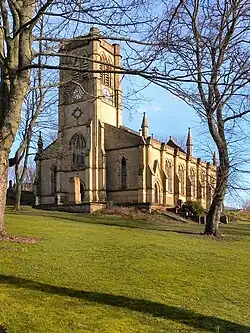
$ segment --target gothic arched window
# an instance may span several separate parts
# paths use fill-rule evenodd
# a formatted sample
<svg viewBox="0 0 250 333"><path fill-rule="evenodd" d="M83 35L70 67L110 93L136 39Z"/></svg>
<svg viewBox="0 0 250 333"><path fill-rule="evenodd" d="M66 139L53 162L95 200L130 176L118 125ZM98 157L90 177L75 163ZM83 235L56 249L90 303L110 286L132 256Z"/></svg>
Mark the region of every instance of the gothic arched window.
<svg viewBox="0 0 250 333"><path fill-rule="evenodd" d="M101 83L104 84L105 84L105 73L103 72L104 68L104 64L103 63L105 63L106 59L104 55L103 54L100 56L100 60L102 63L100 63L99 67L100 71L100 75Z"/></svg>
<svg viewBox="0 0 250 333"><path fill-rule="evenodd" d="M87 57L88 57L87 53L83 50L79 51L81 52L75 52L68 55L67 60L67 64L70 68L70 78L71 80L80 82L85 78L88 76L88 71L87 73L88 67L88 61Z"/></svg>
<svg viewBox="0 0 250 333"><path fill-rule="evenodd" d="M191 169L190 173L191 189L191 197L195 198L196 196L196 174L194 169Z"/></svg>
<svg viewBox="0 0 250 333"><path fill-rule="evenodd" d="M159 203L160 201L160 194L159 187L157 183L155 183L154 192L154 201L155 203Z"/></svg>
<svg viewBox="0 0 250 333"><path fill-rule="evenodd" d="M108 58L107 61L106 70L107 72L105 74L105 85L110 86L108 87L112 87L112 74L111 72L112 68L111 63L112 63L110 58Z"/></svg>
<svg viewBox="0 0 250 333"><path fill-rule="evenodd" d="M202 171L201 174L201 179L202 195L202 199L204 199L205 201L206 197L206 176L205 172Z"/></svg>
<svg viewBox="0 0 250 333"><path fill-rule="evenodd" d="M185 195L185 173L183 165L179 165L178 169L178 173L180 185L180 191L181 195Z"/></svg>
<svg viewBox="0 0 250 333"><path fill-rule="evenodd" d="M52 195L56 194L57 182L57 169L56 165L52 165L50 169L51 175L51 193Z"/></svg>
<svg viewBox="0 0 250 333"><path fill-rule="evenodd" d="M83 167L85 166L85 162L84 149L86 146L86 145L85 141L82 135L78 134L74 135L70 142L70 148L72 152L73 166L73 167L80 168L78 167Z"/></svg>
<svg viewBox="0 0 250 333"><path fill-rule="evenodd" d="M127 187L127 162L125 157L122 157L121 162L121 185L122 189L126 189Z"/></svg>
<svg viewBox="0 0 250 333"><path fill-rule="evenodd" d="M64 85L64 89L63 102L70 103L78 101L84 98L85 94L88 89L88 80L86 80L88 77L88 72L89 66L88 55L85 50L79 50L81 51L68 53L64 59L62 64L66 66L70 70L65 70L63 75L62 80L65 81Z"/></svg>
<svg viewBox="0 0 250 333"><path fill-rule="evenodd" d="M88 56L87 53L84 51L82 51L80 55L81 57L80 62L81 74L81 78L83 79L88 77L88 68L89 70L88 58L87 60Z"/></svg>
<svg viewBox="0 0 250 333"><path fill-rule="evenodd" d="M99 67L101 72L100 73L101 82L104 86L105 85L109 87L112 87L112 72L111 74L112 66L111 67L112 62L111 59L106 57L103 53L100 57L100 61L102 62Z"/></svg>
<svg viewBox="0 0 250 333"><path fill-rule="evenodd" d="M168 180L168 191L171 192L173 191L173 172L172 165L171 161L167 160L169 161L166 161L166 172Z"/></svg>

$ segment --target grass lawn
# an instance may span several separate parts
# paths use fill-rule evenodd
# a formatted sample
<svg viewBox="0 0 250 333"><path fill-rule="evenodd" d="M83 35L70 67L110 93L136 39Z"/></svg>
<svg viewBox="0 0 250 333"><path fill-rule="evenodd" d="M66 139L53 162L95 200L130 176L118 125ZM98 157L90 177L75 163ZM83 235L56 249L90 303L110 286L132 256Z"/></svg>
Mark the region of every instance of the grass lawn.
<svg viewBox="0 0 250 333"><path fill-rule="evenodd" d="M1 241L0 246L0 323L8 328L8 333L71 332L125 333L196 332L250 332L249 293L249 278L250 266L249 253L250 223L238 223L221 227L225 236L221 241L198 234L205 227L191 224L170 224L157 219L149 221L128 220L113 216L89 215L39 211L29 209L17 214L8 212L6 222L9 233L15 235L39 237L41 241L36 244L23 244Z"/></svg>

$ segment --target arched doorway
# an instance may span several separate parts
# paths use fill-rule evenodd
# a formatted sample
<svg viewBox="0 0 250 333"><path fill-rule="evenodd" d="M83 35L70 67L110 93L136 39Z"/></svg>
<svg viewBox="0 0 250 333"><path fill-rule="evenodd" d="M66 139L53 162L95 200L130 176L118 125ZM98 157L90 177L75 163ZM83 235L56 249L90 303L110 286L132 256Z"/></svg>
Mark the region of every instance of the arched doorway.
<svg viewBox="0 0 250 333"><path fill-rule="evenodd" d="M85 187L83 183L84 182L80 182L80 201L83 202L84 201L85 191Z"/></svg>

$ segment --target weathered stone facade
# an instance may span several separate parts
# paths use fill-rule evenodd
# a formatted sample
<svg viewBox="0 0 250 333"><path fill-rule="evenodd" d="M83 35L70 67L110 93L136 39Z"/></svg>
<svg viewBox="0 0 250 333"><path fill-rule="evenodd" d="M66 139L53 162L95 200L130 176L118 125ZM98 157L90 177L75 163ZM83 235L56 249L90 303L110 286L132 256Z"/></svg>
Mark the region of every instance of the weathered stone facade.
<svg viewBox="0 0 250 333"><path fill-rule="evenodd" d="M148 122L144 113L140 133L122 126L122 102L121 79L119 72L119 68L121 64L120 47L116 44L112 45L103 39L98 39L99 30L94 28L90 30L90 40L78 38L61 49L61 66L66 68L61 71L61 85L59 91L59 118L58 139L45 149L43 149L42 137L39 138L36 160L37 166L36 197L36 205L43 207L56 207L69 210L92 211L103 206L108 201L123 203L150 203L174 206L179 199L200 201L203 206L208 208L211 202L212 193L216 178L216 165L205 162L192 156L192 137L189 129L186 152L171 139L166 143L159 142L148 135ZM68 65L82 68L81 72L66 69Z"/></svg>

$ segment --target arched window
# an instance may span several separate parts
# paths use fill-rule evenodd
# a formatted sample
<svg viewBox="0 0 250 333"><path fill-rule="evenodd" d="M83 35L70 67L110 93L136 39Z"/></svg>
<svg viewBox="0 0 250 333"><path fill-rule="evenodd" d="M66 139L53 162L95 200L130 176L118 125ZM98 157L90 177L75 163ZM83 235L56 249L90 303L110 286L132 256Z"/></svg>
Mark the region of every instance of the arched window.
<svg viewBox="0 0 250 333"><path fill-rule="evenodd" d="M52 165L50 170L51 174L51 194L54 195L56 194L57 186L57 169L56 165Z"/></svg>
<svg viewBox="0 0 250 333"><path fill-rule="evenodd" d="M158 183L155 183L154 192L154 199L155 203L159 203L159 188L157 184Z"/></svg>
<svg viewBox="0 0 250 333"><path fill-rule="evenodd" d="M171 161L166 161L166 172L168 179L168 191L171 192L173 191L173 170Z"/></svg>
<svg viewBox="0 0 250 333"><path fill-rule="evenodd" d="M86 166L85 165L85 162L84 149L86 146L85 140L84 139L82 135L81 135L78 134L74 135L70 142L70 148L72 152L73 166L73 167L77 168Z"/></svg>
<svg viewBox="0 0 250 333"><path fill-rule="evenodd" d="M107 72L105 74L105 85L110 86L108 87L112 87L112 74L111 72L112 68L111 63L112 63L110 58L108 58L107 61L106 70Z"/></svg>
<svg viewBox="0 0 250 333"><path fill-rule="evenodd" d="M101 82L104 86L105 85L109 87L112 87L112 75L111 70L112 72L112 65L111 67L112 62L110 58L107 58L103 53L100 57L100 61L102 62L99 66L101 72L100 73Z"/></svg>
<svg viewBox="0 0 250 333"><path fill-rule="evenodd" d="M185 173L183 165L179 165L178 169L178 173L180 185L180 191L181 195L185 195Z"/></svg>
<svg viewBox="0 0 250 333"><path fill-rule="evenodd" d="M194 198L196 197L196 174L194 169L191 169L190 173L191 189L191 197Z"/></svg>
<svg viewBox="0 0 250 333"><path fill-rule="evenodd" d="M103 63L105 63L105 56L103 54L100 56L100 60L102 63L100 63L99 67L100 71L100 75L101 83L104 84L105 84L105 75L103 71L104 69L104 65Z"/></svg>
<svg viewBox="0 0 250 333"><path fill-rule="evenodd" d="M205 172L201 172L201 179L202 195L202 199L205 200L206 198L206 176Z"/></svg>
<svg viewBox="0 0 250 333"><path fill-rule="evenodd" d="M80 55L82 59L80 61L80 67L82 71L81 72L82 79L84 79L88 77L88 68L89 70L88 58L87 60L88 56L87 53L84 51L82 51Z"/></svg>
<svg viewBox="0 0 250 333"><path fill-rule="evenodd" d="M73 81L81 82L83 80L88 76L88 60L87 58L88 56L84 49L79 52L76 52L69 54L66 60L66 62L70 69L70 79Z"/></svg>
<svg viewBox="0 0 250 333"><path fill-rule="evenodd" d="M82 181L80 183L80 199L82 203L84 201L85 193L85 187Z"/></svg>
<svg viewBox="0 0 250 333"><path fill-rule="evenodd" d="M121 185L122 189L126 189L127 187L127 162L125 157L122 157L121 162Z"/></svg>

